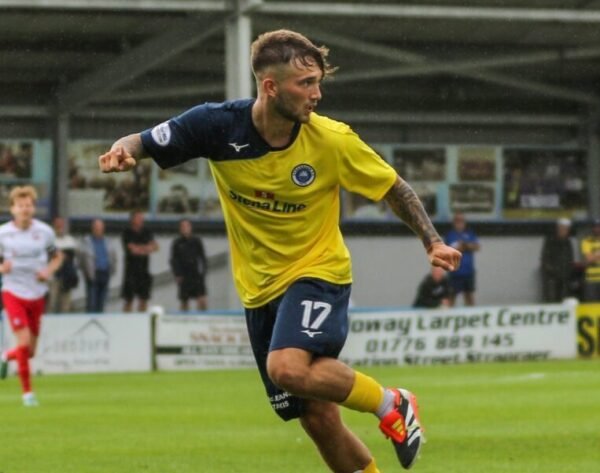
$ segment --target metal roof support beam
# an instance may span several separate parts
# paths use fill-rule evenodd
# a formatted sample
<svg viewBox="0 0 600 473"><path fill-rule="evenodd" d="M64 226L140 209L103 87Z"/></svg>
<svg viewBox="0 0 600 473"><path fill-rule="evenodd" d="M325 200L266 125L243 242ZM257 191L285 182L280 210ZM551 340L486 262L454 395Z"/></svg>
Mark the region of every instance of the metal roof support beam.
<svg viewBox="0 0 600 473"><path fill-rule="evenodd" d="M354 123L395 124L436 124L440 125L457 124L473 124L495 126L527 126L552 127L579 126L581 122L579 115L541 114L497 114L493 115L480 113L459 112L455 113L391 112L358 111L354 112L327 110L328 114L345 121L350 121ZM99 119L134 118L153 120L154 119L161 119L181 113L181 110L160 108L147 109L149 108L134 109L128 108L103 107L82 110L75 113L78 117Z"/></svg>
<svg viewBox="0 0 600 473"><path fill-rule="evenodd" d="M226 11L226 4L225 0L196 0L192 1L186 0L171 0L167 1L161 0L0 0L0 8L9 8L55 10L84 10L133 11L178 12L217 12Z"/></svg>
<svg viewBox="0 0 600 473"><path fill-rule="evenodd" d="M333 111L329 113L342 121L353 123L378 124L407 124L440 125L455 125L459 124L468 125L509 126L570 127L578 127L581 123L581 119L578 115L502 113L498 114L480 113L416 112L392 112L370 111Z"/></svg>
<svg viewBox="0 0 600 473"><path fill-rule="evenodd" d="M197 18L189 18L167 32L149 40L125 53L109 64L101 67L75 82L60 88L57 94L57 107L61 113L67 113L83 106L100 96L107 94L144 73L183 51L204 41L222 30L224 26L222 22L218 22L207 28L204 22Z"/></svg>
<svg viewBox="0 0 600 473"><path fill-rule="evenodd" d="M50 108L45 106L23 105L0 105L0 117L23 118L44 118L50 116Z"/></svg>
<svg viewBox="0 0 600 473"><path fill-rule="evenodd" d="M542 82L529 80L490 72L476 71L468 76L473 79L478 79L482 81L492 83L506 87L527 91L535 94L547 96L552 98L575 102L590 105L600 105L600 96L590 93L582 92L572 89L553 85Z"/></svg>
<svg viewBox="0 0 600 473"><path fill-rule="evenodd" d="M537 8L512 8L444 6L409 5L353 3L281 2L267 2L259 11L264 14L313 16L320 15L366 17L383 17L421 19L496 21L548 22L559 23L588 23L593 24L600 23L600 11L596 10L551 9Z"/></svg>
<svg viewBox="0 0 600 473"><path fill-rule="evenodd" d="M481 21L517 21L567 23L600 23L600 10L553 9L541 8L509 8L412 5L345 3L332 3L271 1L263 4L260 10L263 14L307 15L311 16L318 15L407 18L414 19L476 20ZM59 10L164 11L162 12L223 12L228 10L226 0L90 0L0 0L0 8Z"/></svg>
<svg viewBox="0 0 600 473"><path fill-rule="evenodd" d="M250 57L250 47L252 39L252 28L251 19L248 14L249 8L248 0L232 0L234 14L226 20L225 29L225 55L226 97L228 100L252 97L252 85ZM260 7L261 2L252 2L252 8Z"/></svg>
<svg viewBox="0 0 600 473"><path fill-rule="evenodd" d="M210 82L196 85L154 88L150 89L145 89L137 91L127 91L110 93L110 96L101 97L93 101L93 103L111 103L118 102L120 103L141 101L149 99L158 99L188 97L197 97L200 99L204 95L220 94L224 93L225 88L222 82Z"/></svg>
<svg viewBox="0 0 600 473"><path fill-rule="evenodd" d="M596 219L600 218L600 188L597 184L600 180L600 108L596 108L591 113L587 129L588 137L588 157L587 161L588 165L588 187L589 191L588 200L588 205L590 217Z"/></svg>
<svg viewBox="0 0 600 473"><path fill-rule="evenodd" d="M419 76L443 73L455 73L464 71L528 65L577 59L591 59L600 56L600 46L575 48L558 51L547 51L527 53L520 53L488 58L473 58L447 62L427 61L420 64L400 66L382 70L376 73L378 79L382 79L394 77ZM344 75L349 80L371 78L373 73L369 71L362 71Z"/></svg>
<svg viewBox="0 0 600 473"><path fill-rule="evenodd" d="M497 114L462 112L451 113L447 112L402 112L358 111L327 110L327 113L342 120L354 123L377 124L430 124L435 125L472 124L498 126L578 127L583 118L573 114L534 114L512 113ZM81 118L106 119L143 119L154 120L176 115L183 111L172 107L166 108L102 107L90 107L74 112L73 116ZM16 106L0 106L0 116L7 118L45 118L50 117L50 110L46 107Z"/></svg>
<svg viewBox="0 0 600 473"><path fill-rule="evenodd" d="M366 42L340 35L317 30L309 27L303 29L308 35L321 41L374 57L390 60L405 65L398 67L389 68L378 71L363 71L354 73L340 74L336 77L336 82L352 82L357 81L451 72L458 75L556 98L589 104L600 103L600 98L594 95L537 81L512 77L505 74L476 70L485 68L557 61L565 59L587 58L600 56L600 47L582 48L573 49L562 52L546 52L519 54L491 59L487 58L443 63L437 62L432 62L425 56L399 49ZM406 65L407 62L415 65Z"/></svg>
<svg viewBox="0 0 600 473"><path fill-rule="evenodd" d="M54 152L53 169L54 177L53 181L55 188L54 201L51 211L53 216L69 216L69 210L68 200L69 176L68 142L70 137L70 117L66 114L57 114L54 118Z"/></svg>

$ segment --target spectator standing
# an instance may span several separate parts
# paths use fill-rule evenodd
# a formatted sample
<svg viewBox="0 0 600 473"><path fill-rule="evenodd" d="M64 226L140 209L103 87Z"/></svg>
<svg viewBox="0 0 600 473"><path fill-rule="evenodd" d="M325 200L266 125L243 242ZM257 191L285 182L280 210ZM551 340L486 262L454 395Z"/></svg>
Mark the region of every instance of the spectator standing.
<svg viewBox="0 0 600 473"><path fill-rule="evenodd" d="M179 236L172 242L170 257L170 264L178 286L178 295L180 302L180 308L183 312L189 310L189 299L196 299L196 305L198 310L206 310L208 307L207 302L205 276L207 264L204 248L202 241L199 237L193 235L191 221L184 219L179 222Z"/></svg>
<svg viewBox="0 0 600 473"><path fill-rule="evenodd" d="M587 302L595 302L600 301L600 220L595 220L592 229L592 233L586 237L581 242L581 251L586 267L585 271L584 294L584 300Z"/></svg>
<svg viewBox="0 0 600 473"><path fill-rule="evenodd" d="M548 303L559 302L570 295L570 286L572 278L574 261L574 249L570 238L571 222L568 218L562 218L557 221L554 234L545 238L542 249L541 260L543 301Z"/></svg>
<svg viewBox="0 0 600 473"><path fill-rule="evenodd" d="M55 217L53 220L53 228L56 235L55 245L57 249L61 251L63 255L63 260L62 264L55 274L49 285L49 313L66 313L71 312L71 292L79 285L79 279L77 265L77 260L78 246L77 241L67 230L67 221L62 217Z"/></svg>
<svg viewBox="0 0 600 473"><path fill-rule="evenodd" d="M122 240L125 257L125 261L122 291L122 297L124 300L123 312L132 312L134 299L138 297L138 311L142 312L146 310L147 306L147 301L150 299L153 280L149 270L149 255L158 250L158 245L154 238L152 232L145 227L143 212L133 211L130 217L130 224L129 228L125 229L122 235Z"/></svg>
<svg viewBox="0 0 600 473"><path fill-rule="evenodd" d="M456 213L453 218L453 227L447 234L445 238L445 243L461 252L463 256L459 268L450 274L450 281L452 288L452 293L450 297L450 306L454 306L457 294L463 293L464 301L465 306L473 306L475 303L474 297L476 285L476 274L474 253L480 250L480 244L478 238L473 230L467 227L465 215L461 213Z"/></svg>
<svg viewBox="0 0 600 473"><path fill-rule="evenodd" d="M91 226L91 234L85 236L83 242L80 254L81 260L80 264L85 278L86 286L86 311L89 313L103 313L108 292L110 279L116 270L116 249L109 239L105 235L105 225L103 221L99 219L93 219Z"/></svg>
<svg viewBox="0 0 600 473"><path fill-rule="evenodd" d="M416 297L412 307L419 308L428 308L449 307L452 294L452 288L448 277L445 271L439 267L432 267L430 273L421 282L418 288Z"/></svg>

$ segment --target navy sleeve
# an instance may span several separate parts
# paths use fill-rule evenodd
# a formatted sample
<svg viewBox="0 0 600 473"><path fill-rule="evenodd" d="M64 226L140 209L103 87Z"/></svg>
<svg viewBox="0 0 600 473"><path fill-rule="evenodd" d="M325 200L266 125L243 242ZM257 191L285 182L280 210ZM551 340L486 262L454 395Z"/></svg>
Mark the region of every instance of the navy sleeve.
<svg viewBox="0 0 600 473"><path fill-rule="evenodd" d="M146 151L162 169L175 166L197 157L209 157L214 150L214 145L210 140L215 138L211 130L214 126L209 104L204 104L195 107L178 116L144 131L141 134L142 143Z"/></svg>

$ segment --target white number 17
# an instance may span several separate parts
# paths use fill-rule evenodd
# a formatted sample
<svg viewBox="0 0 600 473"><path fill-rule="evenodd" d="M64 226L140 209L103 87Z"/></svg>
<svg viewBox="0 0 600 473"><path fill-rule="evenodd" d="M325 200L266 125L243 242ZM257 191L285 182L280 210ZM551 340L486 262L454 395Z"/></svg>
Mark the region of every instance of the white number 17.
<svg viewBox="0 0 600 473"><path fill-rule="evenodd" d="M317 301L305 300L301 302L304 307L302 322L302 327L309 329L316 330L320 327L327 317L331 312L332 308L331 304L325 302ZM313 322L311 324L311 316L314 311L318 311L320 310Z"/></svg>

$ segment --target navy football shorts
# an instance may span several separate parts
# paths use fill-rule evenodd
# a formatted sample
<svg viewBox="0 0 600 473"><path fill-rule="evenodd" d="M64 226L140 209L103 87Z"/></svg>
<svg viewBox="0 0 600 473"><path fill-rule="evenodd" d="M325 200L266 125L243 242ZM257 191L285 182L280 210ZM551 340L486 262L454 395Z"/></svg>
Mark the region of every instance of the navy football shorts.
<svg viewBox="0 0 600 473"><path fill-rule="evenodd" d="M314 278L302 278L291 284L285 293L262 307L244 310L251 344L261 377L272 407L281 418L287 421L301 416L304 410L304 400L294 396L277 387L269 378L266 367L268 352L284 348L299 348L319 356L337 358L345 342L348 331L348 309L351 285L338 285Z"/></svg>
<svg viewBox="0 0 600 473"><path fill-rule="evenodd" d="M476 285L475 284L475 274L461 275L450 273L450 283L452 287L454 295L464 292L469 293L475 292Z"/></svg>

